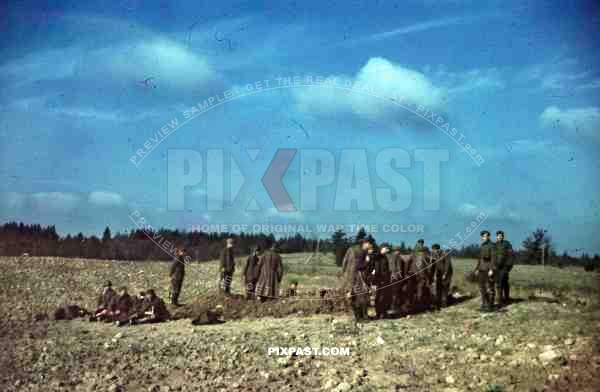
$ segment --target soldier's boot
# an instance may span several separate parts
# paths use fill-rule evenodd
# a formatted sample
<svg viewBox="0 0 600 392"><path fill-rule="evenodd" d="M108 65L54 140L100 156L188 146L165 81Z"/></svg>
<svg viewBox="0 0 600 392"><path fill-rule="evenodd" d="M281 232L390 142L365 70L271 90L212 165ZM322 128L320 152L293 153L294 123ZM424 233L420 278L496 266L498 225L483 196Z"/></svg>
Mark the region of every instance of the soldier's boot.
<svg viewBox="0 0 600 392"><path fill-rule="evenodd" d="M179 294L178 292L174 291L171 296L171 304L175 306L179 306L178 300Z"/></svg>

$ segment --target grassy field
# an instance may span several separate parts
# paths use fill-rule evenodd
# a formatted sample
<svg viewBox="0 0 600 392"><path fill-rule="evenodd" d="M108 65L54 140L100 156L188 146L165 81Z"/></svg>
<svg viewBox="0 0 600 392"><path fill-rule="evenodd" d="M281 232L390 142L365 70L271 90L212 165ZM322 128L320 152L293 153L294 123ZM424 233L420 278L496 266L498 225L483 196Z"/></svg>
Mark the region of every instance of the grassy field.
<svg viewBox="0 0 600 392"><path fill-rule="evenodd" d="M208 391L231 390L272 391L290 390L357 391L531 391L535 390L598 391L600 368L600 275L575 268L516 266L511 274L512 296L520 300L495 314L480 314L476 287L464 281L464 272L472 268L474 260L455 260L455 290L473 298L438 312L426 313L398 319L354 324L348 311L338 307L329 311L317 301L283 301L263 304L220 298L214 287L217 262L197 264L187 269L181 301L188 305L173 312L180 317L188 317L216 304L224 305L228 323L210 326L192 326L189 317L163 324L120 328L113 325L83 321L35 321L36 315L51 314L59 305L75 303L92 310L100 285L110 279L115 286L127 285L132 293L152 287L166 300L169 285L168 262L120 262L51 258L0 258L0 308L4 316L0 325L0 371L3 390L156 391ZM295 279L306 289L336 287L339 270L329 255L307 261L309 255L283 255L286 272L284 284ZM350 356L268 356L267 347L350 347ZM240 259L235 278L239 283Z"/></svg>

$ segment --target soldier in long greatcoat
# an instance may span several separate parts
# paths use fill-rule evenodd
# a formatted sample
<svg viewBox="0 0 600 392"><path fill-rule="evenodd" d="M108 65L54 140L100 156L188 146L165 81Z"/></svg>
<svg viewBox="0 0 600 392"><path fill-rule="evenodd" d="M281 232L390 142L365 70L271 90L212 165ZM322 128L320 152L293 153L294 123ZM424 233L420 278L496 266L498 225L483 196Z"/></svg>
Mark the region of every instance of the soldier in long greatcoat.
<svg viewBox="0 0 600 392"><path fill-rule="evenodd" d="M258 269L260 249L256 247L251 253L248 257L242 274L244 287L246 294L247 299L255 299L255 292L258 279Z"/></svg>
<svg viewBox="0 0 600 392"><path fill-rule="evenodd" d="M259 259L258 268L258 281L257 281L255 294L263 301L277 298L279 294L279 288L283 275L283 265L281 257L273 247L273 241L267 237L265 250Z"/></svg>

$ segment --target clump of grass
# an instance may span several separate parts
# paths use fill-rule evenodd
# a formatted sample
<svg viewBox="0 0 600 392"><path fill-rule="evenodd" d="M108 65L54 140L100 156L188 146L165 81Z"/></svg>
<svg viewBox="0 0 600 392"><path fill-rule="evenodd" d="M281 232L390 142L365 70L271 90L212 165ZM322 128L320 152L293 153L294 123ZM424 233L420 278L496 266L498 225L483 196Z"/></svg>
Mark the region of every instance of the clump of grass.
<svg viewBox="0 0 600 392"><path fill-rule="evenodd" d="M493 384L489 384L485 386L484 392L503 392L506 390L501 385Z"/></svg>

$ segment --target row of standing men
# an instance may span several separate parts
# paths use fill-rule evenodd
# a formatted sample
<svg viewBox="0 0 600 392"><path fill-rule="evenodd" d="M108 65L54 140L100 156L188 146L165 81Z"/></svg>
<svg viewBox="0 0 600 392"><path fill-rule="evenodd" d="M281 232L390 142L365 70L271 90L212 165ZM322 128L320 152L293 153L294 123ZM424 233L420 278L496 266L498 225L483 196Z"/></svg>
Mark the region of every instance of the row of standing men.
<svg viewBox="0 0 600 392"><path fill-rule="evenodd" d="M389 314L398 314L444 307L448 305L453 272L451 255L443 252L439 244L433 244L430 251L425 245L424 240L420 239L411 254L403 254L399 248L395 248L392 253L390 246L384 243L377 249L372 241L366 239L348 249L343 260L342 278L342 288L350 298L354 314L357 319L366 319L372 288L375 287L375 308L377 317L382 318ZM499 293L498 300L500 306L509 302L509 273L513 267L512 246L509 241L504 240L504 232L498 230L496 243L490 242L490 232L485 230L481 232L480 256L475 267L474 274L478 278L482 302L481 311L493 311L496 287ZM242 275L245 290L249 298L258 298L262 301L278 297L283 274L283 265L281 257L273 247L274 242L268 238L264 248L259 257L257 249L247 259ZM225 294L230 296L235 264L232 239L228 238L220 259L220 282ZM170 272L171 280L170 302L177 306L185 271L185 249L180 248L177 259L173 261Z"/></svg>
<svg viewBox="0 0 600 392"><path fill-rule="evenodd" d="M371 293L375 288L375 309L377 318L384 318L390 315L397 315L428 310L432 308L439 308L447 306L450 292L453 270L450 256L444 254L438 244L433 245L430 252L422 240L418 240L413 253L404 255L399 248L395 248L392 253L389 244L383 244L377 249L371 240L365 239L359 244L348 249L343 260L343 287L350 297L354 317L358 320L364 320L368 318L368 309L370 302Z"/></svg>

